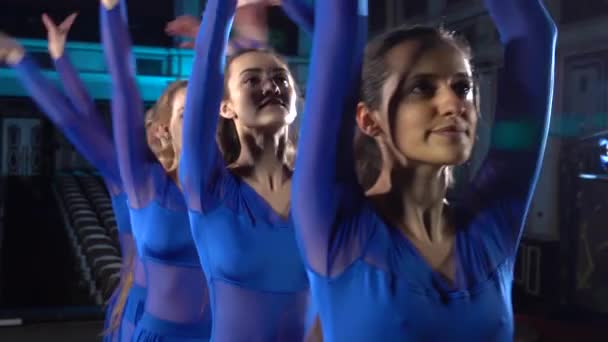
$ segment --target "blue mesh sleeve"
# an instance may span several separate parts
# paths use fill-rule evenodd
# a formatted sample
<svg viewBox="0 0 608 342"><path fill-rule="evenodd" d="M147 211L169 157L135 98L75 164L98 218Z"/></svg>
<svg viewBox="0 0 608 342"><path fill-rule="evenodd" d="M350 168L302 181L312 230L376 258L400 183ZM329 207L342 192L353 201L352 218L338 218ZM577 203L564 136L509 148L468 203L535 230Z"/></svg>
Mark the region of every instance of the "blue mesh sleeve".
<svg viewBox="0 0 608 342"><path fill-rule="evenodd" d="M345 127L353 119L346 119L345 115L354 117L353 104L357 91L365 38L367 14L367 1L338 0L340 1L318 1L315 5L315 28L306 103L302 123L292 194L292 210L296 228L296 233L307 264L318 273L329 274L332 238L336 236L334 229L334 223L338 217L339 206L345 198L344 186L350 190L358 188L353 176L353 165L343 165L342 158L338 156L338 148L352 145L353 127ZM346 243L350 240L346 238L342 242ZM346 245L339 249L349 249Z"/></svg>
<svg viewBox="0 0 608 342"><path fill-rule="evenodd" d="M299 26L303 30L312 35L314 28L314 14L313 9L301 0L284 0L282 3L282 8L289 18Z"/></svg>
<svg viewBox="0 0 608 342"><path fill-rule="evenodd" d="M124 4L120 3L112 9L105 9L102 4L100 12L102 41L108 67L112 80L112 105L114 137L116 146L116 154L123 187L128 197L130 207L139 208L143 207L153 199L155 194L154 180L151 169L151 165L157 162L148 147L144 124L144 109L142 99L136 84L133 60L131 39L126 24L121 15L121 8Z"/></svg>
<svg viewBox="0 0 608 342"><path fill-rule="evenodd" d="M183 125L183 147L180 158L179 173L179 179L183 186L186 201L190 209L199 212L203 211L202 198L206 192L212 177L218 167L223 168L223 162L215 138L221 101L223 96L223 84L226 47L236 7L236 0L208 0L200 29L195 44L195 58L188 86Z"/></svg>
<svg viewBox="0 0 608 342"><path fill-rule="evenodd" d="M38 66L31 57L25 56L14 68L20 82L38 106L46 115L64 134L82 155L95 167L99 170L111 188L119 188L120 181L114 153L114 146L111 134L99 114L82 113L48 80L42 74ZM91 106L86 110L95 110Z"/></svg>
<svg viewBox="0 0 608 342"><path fill-rule="evenodd" d="M485 0L485 4L498 29L501 42L504 46L504 65L498 85L495 120L493 131L493 146L474 180L471 191L473 210L478 211L487 208L497 209L506 221L505 230L500 232L507 251L514 252L523 228L523 223L539 173L547 137L550 118L553 89L554 65L557 31L555 25L540 0ZM496 138L504 137L505 133L518 141L517 145L505 143Z"/></svg>

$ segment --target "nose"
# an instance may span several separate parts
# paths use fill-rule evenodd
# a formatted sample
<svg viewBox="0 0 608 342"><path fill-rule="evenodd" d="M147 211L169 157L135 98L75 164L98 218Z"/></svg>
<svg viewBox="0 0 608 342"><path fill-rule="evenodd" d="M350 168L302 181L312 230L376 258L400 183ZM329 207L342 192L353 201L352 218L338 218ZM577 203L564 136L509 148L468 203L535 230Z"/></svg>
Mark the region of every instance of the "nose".
<svg viewBox="0 0 608 342"><path fill-rule="evenodd" d="M263 84L262 91L264 96L273 95L277 96L280 95L280 88L276 82L272 79L268 79L263 82Z"/></svg>
<svg viewBox="0 0 608 342"><path fill-rule="evenodd" d="M444 116L450 116L454 115L459 116L463 115L466 111L466 100L461 96L454 91L451 86L445 86L447 87L442 87L437 96L439 113Z"/></svg>

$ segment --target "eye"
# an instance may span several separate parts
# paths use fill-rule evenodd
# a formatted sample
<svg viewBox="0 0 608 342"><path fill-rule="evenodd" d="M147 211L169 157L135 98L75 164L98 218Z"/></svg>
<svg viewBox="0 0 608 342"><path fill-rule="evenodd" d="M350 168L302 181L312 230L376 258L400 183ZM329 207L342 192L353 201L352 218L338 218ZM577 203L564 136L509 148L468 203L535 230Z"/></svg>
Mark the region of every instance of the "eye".
<svg viewBox="0 0 608 342"><path fill-rule="evenodd" d="M471 92L473 87L471 81L467 80L460 80L456 82L455 82L452 87L454 91L458 96L462 98L466 98Z"/></svg>
<svg viewBox="0 0 608 342"><path fill-rule="evenodd" d="M285 87L289 87L289 80L287 76L283 75L279 75L274 77L274 81L278 84L279 84Z"/></svg>
<svg viewBox="0 0 608 342"><path fill-rule="evenodd" d="M244 79L243 83L248 86L255 86L260 83L260 81L259 77L255 76L253 76Z"/></svg>
<svg viewBox="0 0 608 342"><path fill-rule="evenodd" d="M429 80L419 80L414 83L411 87L409 92L414 95L422 96L427 97L431 97L435 94L436 88L434 84Z"/></svg>

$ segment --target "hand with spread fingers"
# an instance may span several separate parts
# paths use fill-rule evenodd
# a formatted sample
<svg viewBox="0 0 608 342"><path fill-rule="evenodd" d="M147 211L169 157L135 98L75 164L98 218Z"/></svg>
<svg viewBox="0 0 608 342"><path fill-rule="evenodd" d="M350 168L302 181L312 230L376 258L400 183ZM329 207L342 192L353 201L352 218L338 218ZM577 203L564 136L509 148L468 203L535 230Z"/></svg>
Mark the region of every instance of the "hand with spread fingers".
<svg viewBox="0 0 608 342"><path fill-rule="evenodd" d="M59 59L63 55L65 47L67 36L78 14L74 13L69 16L62 22L57 26L52 19L46 13L42 15L42 20L45 27L47 31L48 47L49 53L51 57L55 60Z"/></svg>

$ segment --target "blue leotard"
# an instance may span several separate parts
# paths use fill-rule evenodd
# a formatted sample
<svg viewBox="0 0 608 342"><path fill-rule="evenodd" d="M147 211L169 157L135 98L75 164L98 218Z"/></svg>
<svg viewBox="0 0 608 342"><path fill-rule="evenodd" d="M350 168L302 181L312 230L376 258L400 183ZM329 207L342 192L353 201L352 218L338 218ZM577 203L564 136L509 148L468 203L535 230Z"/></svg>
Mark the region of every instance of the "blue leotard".
<svg viewBox="0 0 608 342"><path fill-rule="evenodd" d="M30 56L25 56L22 61L14 66L20 81L40 108L49 118L65 135L85 158L100 171L106 184L111 197L113 209L118 225L120 245L124 263L128 262L135 253L135 247L132 236L129 212L124 210L126 206L126 197L122 189L118 168L113 151L114 145L109 129L104 128L105 124L101 116L96 109L93 102L67 56L63 55L54 62L67 97L57 90L42 74L39 68ZM109 322L111 313L118 293L114 292L106 308L106 329ZM104 337L109 340L120 340L122 328ZM138 318L134 316L123 316L124 325L133 325ZM123 267L121 279L125 277L128 268ZM137 301L130 301L137 306Z"/></svg>
<svg viewBox="0 0 608 342"><path fill-rule="evenodd" d="M223 92L224 67L226 46L236 6L236 0L208 0L195 47L195 59L188 88L183 127L183 148L180 160L179 174L188 206L192 231L208 283L213 315L212 340L217 341L298 341L304 336L308 299L308 284L305 271L297 248L291 221L276 214L260 195L240 178L227 169L215 139L219 110Z"/></svg>
<svg viewBox="0 0 608 342"><path fill-rule="evenodd" d="M469 191L455 205L457 273L455 285L451 285L423 259L411 242L382 219L366 199L351 172L341 170L336 163L338 159L339 134L342 123L343 103L349 99L349 92L341 80L353 80L353 64L360 64L361 52L351 37L358 27L356 3L352 0L316 1L315 18L316 22L309 81L292 194L293 212L297 236L304 255L315 303L320 313L325 341L513 341L513 317L511 299L511 287L516 249L538 172L546 139L552 99L556 28L539 0L486 0L486 4L499 30L501 41L505 47L504 82L499 86L495 129L512 122L523 123L532 132L533 144L521 150L492 149ZM352 144L352 136L346 142Z"/></svg>
<svg viewBox="0 0 608 342"><path fill-rule="evenodd" d="M145 311L135 330L133 340L138 341L164 340L177 341L206 341L210 334L210 312L205 280L191 235L186 206L181 191L150 151L146 141L143 104L135 82L135 75L132 65L133 58L130 37L126 26L120 16L120 4L109 10L101 6L101 26L102 38L108 66L113 82L112 95L113 128L121 180L128 198L129 209L138 252L144 263L148 285Z"/></svg>

